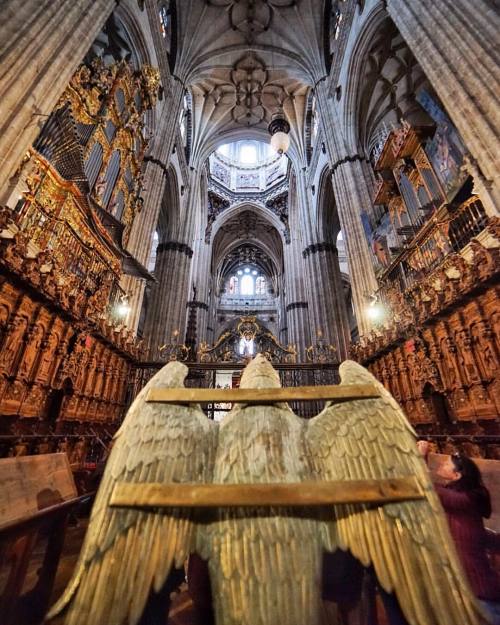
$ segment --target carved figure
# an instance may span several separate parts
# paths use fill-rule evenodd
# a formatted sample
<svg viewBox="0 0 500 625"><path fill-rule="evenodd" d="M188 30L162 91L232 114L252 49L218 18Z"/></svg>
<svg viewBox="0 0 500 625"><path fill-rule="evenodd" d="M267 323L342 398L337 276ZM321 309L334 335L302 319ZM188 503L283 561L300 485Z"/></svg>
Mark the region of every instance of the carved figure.
<svg viewBox="0 0 500 625"><path fill-rule="evenodd" d="M472 350L470 336L468 330L462 329L455 333L455 342L459 349L459 360L462 366L464 372L464 376L467 381L478 382L480 378Z"/></svg>
<svg viewBox="0 0 500 625"><path fill-rule="evenodd" d="M24 378L29 377L33 364L39 352L44 333L42 325L36 324L30 332L23 359L19 368L19 377Z"/></svg>
<svg viewBox="0 0 500 625"><path fill-rule="evenodd" d="M7 335L5 342L0 353L0 369L4 369L5 371L9 372L21 347L21 342L28 324L27 319L24 317L16 317L9 323Z"/></svg>
<svg viewBox="0 0 500 625"><path fill-rule="evenodd" d="M483 370L483 374L486 379L494 377L498 367L498 360L494 344L494 337L490 327L485 321L480 321L473 326L472 332L474 336L476 346L475 353Z"/></svg>
<svg viewBox="0 0 500 625"><path fill-rule="evenodd" d="M86 443L85 439L79 439L75 445L71 454L70 459L70 464L79 466L83 465L85 459L86 451Z"/></svg>
<svg viewBox="0 0 500 625"><path fill-rule="evenodd" d="M38 369L37 379L42 380L49 376L55 357L55 352L59 341L58 336L55 332L51 332L48 336L43 345L43 351Z"/></svg>
<svg viewBox="0 0 500 625"><path fill-rule="evenodd" d="M320 616L320 576L323 550L349 549L364 565L372 564L385 591L395 590L405 617L414 625L474 625L483 621L469 588L465 585L442 509L416 445L415 436L398 404L364 368L348 360L339 367L343 385L374 384L381 396L373 399L355 400L328 406L316 417L305 423L286 406L278 403L270 406L235 404L220 426L208 420L196 405L176 405L145 402L151 387L181 387L189 369L179 362L169 363L148 383L131 406L113 446L92 513L88 533L74 576L63 596L49 614L49 619L67 610L65 625L114 623L136 625L152 592L161 588L173 567L181 567L189 553L195 551L208 560L217 625L318 625ZM135 484L143 482L217 484L271 483L362 479L415 476L424 495L423 499L371 506L362 503L336 504L319 512L311 507L298 514L289 508L215 508L211 522L198 524L193 509L124 509L108 507L116 482ZM261 354L248 365L241 378L242 389L279 388L278 374Z"/></svg>

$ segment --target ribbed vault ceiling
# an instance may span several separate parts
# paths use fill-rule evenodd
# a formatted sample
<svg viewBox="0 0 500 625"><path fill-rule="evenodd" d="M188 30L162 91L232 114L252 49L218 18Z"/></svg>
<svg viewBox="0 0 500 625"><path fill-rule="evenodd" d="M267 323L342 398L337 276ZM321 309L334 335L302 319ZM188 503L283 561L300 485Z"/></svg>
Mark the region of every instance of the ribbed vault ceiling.
<svg viewBox="0 0 500 625"><path fill-rule="evenodd" d="M291 124L292 151L295 156L303 155L302 134L308 89L325 74L322 45L324 0L184 0L178 4L179 43L175 74L191 91L193 96L193 144L191 154L192 163L196 168L217 145L233 139L259 135L267 136L267 127L272 114L282 105Z"/></svg>

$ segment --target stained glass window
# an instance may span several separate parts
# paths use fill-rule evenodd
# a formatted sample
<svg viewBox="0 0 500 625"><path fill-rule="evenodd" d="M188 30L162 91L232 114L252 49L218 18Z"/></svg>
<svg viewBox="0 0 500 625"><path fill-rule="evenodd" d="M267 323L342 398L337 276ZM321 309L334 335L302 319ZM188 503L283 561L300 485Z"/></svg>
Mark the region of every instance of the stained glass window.
<svg viewBox="0 0 500 625"><path fill-rule="evenodd" d="M241 278L241 286L240 293L243 295L254 295L255 291L255 285L253 276L247 273Z"/></svg>

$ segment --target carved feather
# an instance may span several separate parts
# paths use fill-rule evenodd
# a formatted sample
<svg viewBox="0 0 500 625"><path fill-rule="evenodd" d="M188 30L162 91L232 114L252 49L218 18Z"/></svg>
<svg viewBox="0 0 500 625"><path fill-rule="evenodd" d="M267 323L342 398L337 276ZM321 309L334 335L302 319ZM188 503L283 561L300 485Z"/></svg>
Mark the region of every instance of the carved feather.
<svg viewBox="0 0 500 625"><path fill-rule="evenodd" d="M359 400L328 406L308 424L306 438L318 479L335 480L415 476L427 498L423 500L389 504L376 508L361 504L336 505L327 526L325 546L329 550L348 549L366 566L372 563L380 583L387 592L395 592L408 622L414 625L472 625L482 622L482 616L470 589L467 585L450 536L446 518L431 482L428 471L417 449L415 434L398 404L367 370L354 362L346 361L340 367L342 384L375 383L383 396L377 399Z"/></svg>
<svg viewBox="0 0 500 625"><path fill-rule="evenodd" d="M150 593L161 589L172 567L181 567L192 548L194 529L191 511L177 509L155 512L110 508L108 504L115 482L194 482L205 483L211 481L217 426L207 419L199 407L192 407L146 403L144 398L152 387L181 387L188 371L185 365L175 362L167 365L151 379L132 404L122 426L115 436L113 446L92 512L86 537L74 575L63 595L50 612L47 618L51 618L66 610L65 625L125 625L135 625L140 618Z"/></svg>
<svg viewBox="0 0 500 625"><path fill-rule="evenodd" d="M208 526L200 551L209 561L217 625L269 625L274 622L286 625L315 625L318 621L320 581L321 547L317 529L317 522L300 509L274 508L237 509L218 509L217 521ZM303 422L284 404L273 406L254 406L236 405L221 424L214 473L214 483L263 483L300 481L310 479L311 475L303 445ZM264 357L258 356L245 370L241 382L241 388L264 388L280 386L278 375Z"/></svg>

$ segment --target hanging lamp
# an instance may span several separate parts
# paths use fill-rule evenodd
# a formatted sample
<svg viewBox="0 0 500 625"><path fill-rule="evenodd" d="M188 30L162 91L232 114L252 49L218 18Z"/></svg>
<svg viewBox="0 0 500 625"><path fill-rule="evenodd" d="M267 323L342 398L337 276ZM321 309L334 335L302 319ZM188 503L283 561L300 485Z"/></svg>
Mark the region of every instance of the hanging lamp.
<svg viewBox="0 0 500 625"><path fill-rule="evenodd" d="M273 149L280 154L284 153L288 150L290 143L290 139L289 135L290 129L290 125L286 119L283 110L281 109L274 113L268 128L268 130L271 136L270 144Z"/></svg>

